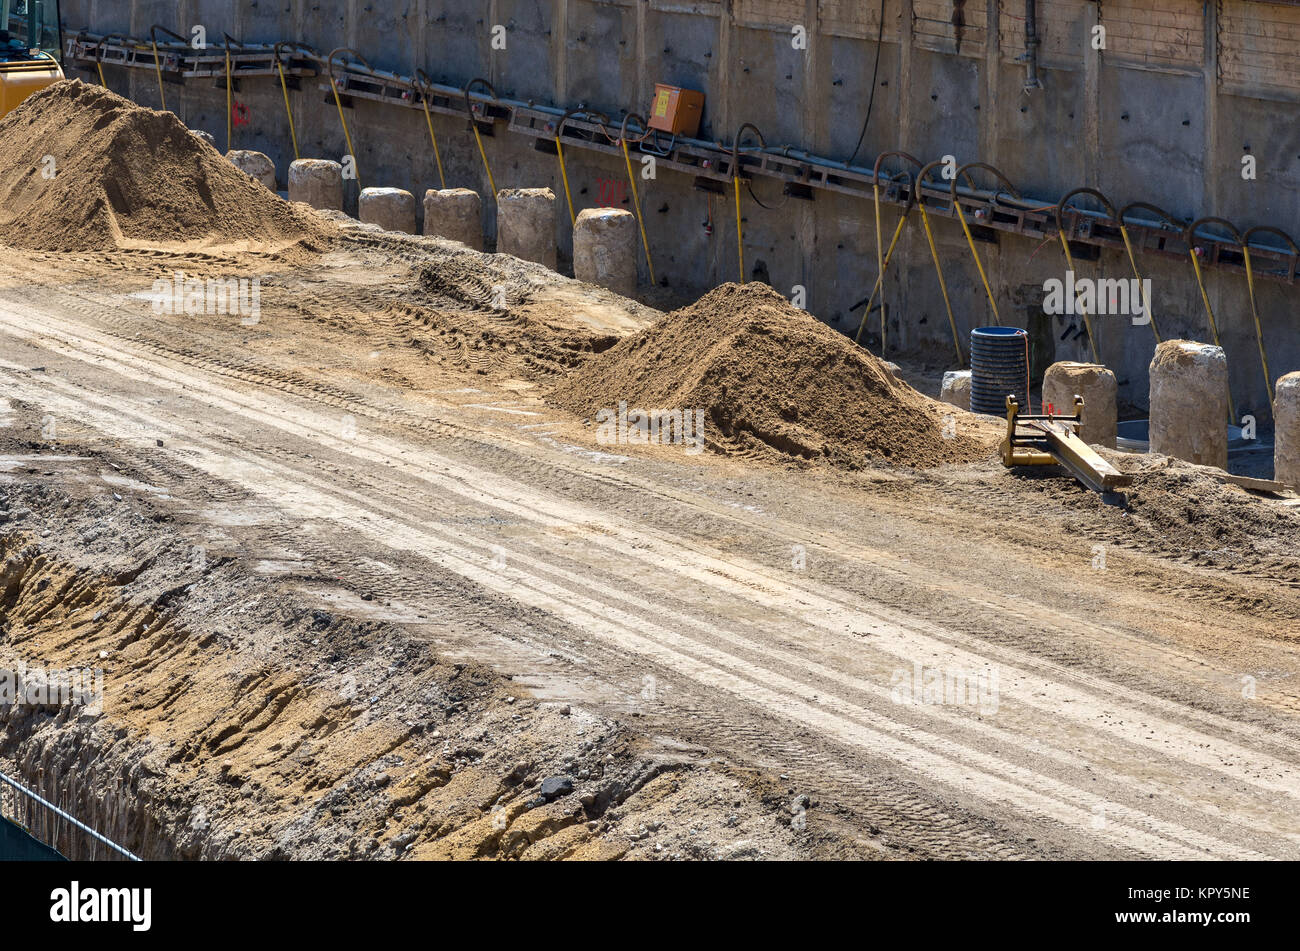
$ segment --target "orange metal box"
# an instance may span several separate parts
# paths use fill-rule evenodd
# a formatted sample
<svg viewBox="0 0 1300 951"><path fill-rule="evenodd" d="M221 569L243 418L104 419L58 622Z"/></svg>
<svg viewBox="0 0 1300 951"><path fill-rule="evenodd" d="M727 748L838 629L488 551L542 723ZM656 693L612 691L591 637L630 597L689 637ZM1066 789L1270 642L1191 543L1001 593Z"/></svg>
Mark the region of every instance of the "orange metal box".
<svg viewBox="0 0 1300 951"><path fill-rule="evenodd" d="M662 84L655 84L655 96L649 119L649 126L654 129L673 134L693 138L698 134L704 102L704 94L700 92Z"/></svg>

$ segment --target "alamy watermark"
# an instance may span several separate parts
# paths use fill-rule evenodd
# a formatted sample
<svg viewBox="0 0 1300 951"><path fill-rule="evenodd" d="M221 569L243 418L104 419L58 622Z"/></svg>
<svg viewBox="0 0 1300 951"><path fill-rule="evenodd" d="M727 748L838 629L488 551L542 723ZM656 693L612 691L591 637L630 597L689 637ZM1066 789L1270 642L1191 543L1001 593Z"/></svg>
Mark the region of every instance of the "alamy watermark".
<svg viewBox="0 0 1300 951"><path fill-rule="evenodd" d="M965 706L976 708L980 714L995 715L999 704L998 673L996 668L977 672L938 667L924 667L919 661L914 663L911 671L901 668L894 670L891 676L891 700L898 705L911 704Z"/></svg>
<svg viewBox="0 0 1300 951"><path fill-rule="evenodd" d="M174 271L171 279L154 280L152 291L152 309L155 314L176 315L214 315L239 316L243 326L255 326L260 320L260 278L190 278L182 271Z"/></svg>
<svg viewBox="0 0 1300 951"><path fill-rule="evenodd" d="M82 706L88 714L97 715L103 712L103 670L99 668L76 668L60 669L29 666L20 661L16 669L0 668L0 706L23 705L48 707L55 706Z"/></svg>
<svg viewBox="0 0 1300 951"><path fill-rule="evenodd" d="M1043 287L1045 295L1043 310L1045 314L1071 316L1084 313L1093 316L1129 316L1134 327L1151 323L1148 305L1151 298L1151 280L1076 278L1074 270L1068 270L1064 281L1054 278L1045 281Z"/></svg>
<svg viewBox="0 0 1300 951"><path fill-rule="evenodd" d="M629 409L627 401L620 401L617 409L601 408L596 415L598 444L607 445L684 445L686 454L697 455L705 449L704 423L705 413L703 409Z"/></svg>

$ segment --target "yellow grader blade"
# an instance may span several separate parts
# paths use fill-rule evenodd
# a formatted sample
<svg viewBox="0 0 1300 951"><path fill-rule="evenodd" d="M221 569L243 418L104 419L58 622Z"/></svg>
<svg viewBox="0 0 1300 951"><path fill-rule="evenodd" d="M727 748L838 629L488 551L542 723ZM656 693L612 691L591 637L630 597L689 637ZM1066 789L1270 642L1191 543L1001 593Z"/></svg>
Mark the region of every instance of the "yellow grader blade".
<svg viewBox="0 0 1300 951"><path fill-rule="evenodd" d="M1100 494L1133 484L1133 477L1118 471L1078 437L1077 431L1081 421L1084 402L1077 394L1074 398L1074 414L1069 416L1020 415L1018 403L1011 395L1007 397L1008 430L1001 447L1003 465L1007 467L1057 464L1062 466L1084 485Z"/></svg>

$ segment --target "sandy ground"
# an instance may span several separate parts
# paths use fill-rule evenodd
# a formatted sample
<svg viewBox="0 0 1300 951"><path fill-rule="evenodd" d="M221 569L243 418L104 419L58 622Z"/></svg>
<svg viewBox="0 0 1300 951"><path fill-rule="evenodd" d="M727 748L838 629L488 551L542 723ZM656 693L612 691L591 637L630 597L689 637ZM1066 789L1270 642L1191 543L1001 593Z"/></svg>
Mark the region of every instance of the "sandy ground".
<svg viewBox="0 0 1300 951"><path fill-rule="evenodd" d="M159 855L641 857L1300 858L1300 561L1295 500L1248 494L1159 459L1116 462L1141 474L1127 501L1104 502L1052 469L1010 474L994 460L933 470L842 470L664 448L598 445L593 425L546 402L555 379L655 318L656 313L515 262L361 229L312 266L234 248L59 254L5 250L0 272L0 489L5 495L2 649L11 656L84 664L108 650L104 715L91 722L63 715L9 722L0 753L30 774L83 767L122 776L140 804L120 828ZM264 274L261 319L154 315L145 296L153 280L179 269L195 276ZM969 677L979 694L917 703L935 673ZM98 730L117 739L87 753ZM489 303L503 286L507 310Z"/></svg>

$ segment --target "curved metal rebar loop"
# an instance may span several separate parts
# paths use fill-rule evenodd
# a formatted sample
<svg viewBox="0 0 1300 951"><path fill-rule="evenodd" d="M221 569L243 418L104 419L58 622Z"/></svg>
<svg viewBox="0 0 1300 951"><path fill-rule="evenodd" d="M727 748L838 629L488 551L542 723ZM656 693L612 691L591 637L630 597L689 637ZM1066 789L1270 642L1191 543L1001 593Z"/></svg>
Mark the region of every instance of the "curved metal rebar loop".
<svg viewBox="0 0 1300 951"><path fill-rule="evenodd" d="M1130 203L1122 207L1119 211L1118 217L1121 223L1126 223L1129 216L1129 212L1134 209L1140 209L1152 212L1166 223L1171 226L1171 230L1179 236L1183 235L1186 225L1164 210L1150 203L1138 201Z"/></svg>
<svg viewBox="0 0 1300 951"><path fill-rule="evenodd" d="M638 145L646 139L652 131L644 118L639 114L630 111L624 117L620 125L619 137L615 144L625 142ZM629 121L634 119L642 131L640 135L634 138L629 138L627 131Z"/></svg>
<svg viewBox="0 0 1300 951"><path fill-rule="evenodd" d="M1184 231L1184 237L1190 248L1194 244L1196 233L1202 225L1211 224L1219 225L1229 232L1234 241L1240 246L1243 244L1243 236L1233 223L1224 218L1213 216L1205 216L1189 224Z"/></svg>
<svg viewBox="0 0 1300 951"><path fill-rule="evenodd" d="M1251 236L1256 233L1270 233L1282 238L1290 247L1293 254L1300 256L1300 246L1290 235L1278 228L1266 225L1256 225L1242 232L1242 247L1248 250ZM1260 245L1260 249L1274 251L1279 250Z"/></svg>
<svg viewBox="0 0 1300 951"><path fill-rule="evenodd" d="M731 170L733 180L737 178L740 166L739 159L740 144L746 130L751 130L759 141L759 146L762 150L767 148L764 136L756 126L748 122L741 125L733 141L732 154L732 165Z"/></svg>
<svg viewBox="0 0 1300 951"><path fill-rule="evenodd" d="M879 178L881 164L885 158L897 156L902 158L919 169L923 167L924 163L906 151L898 150L882 152L877 158L873 166L873 177L877 179ZM784 147L788 153L789 146Z"/></svg>
<svg viewBox="0 0 1300 951"><path fill-rule="evenodd" d="M956 212L967 240L992 309L996 325L1001 327L1000 314L984 268L975 246L974 240L957 195L957 181L965 175L970 182L969 171L973 169L980 169L990 172L1005 186L1007 191L1018 200L1024 200L1012 182L997 168L986 163L973 162L962 166L957 169L950 186L953 208ZM990 201L996 206L999 193L995 191Z"/></svg>
<svg viewBox="0 0 1300 951"><path fill-rule="evenodd" d="M308 54L309 58L313 59L318 65L325 61L317 50L310 46L296 41L278 41L273 48L273 58L277 65L283 64L282 50L291 49L302 51Z"/></svg>
<svg viewBox="0 0 1300 951"><path fill-rule="evenodd" d="M996 167L986 163L973 162L960 166L955 173L950 188L955 204L957 197L956 191L958 179L965 176L968 182L974 181L969 177L969 171L973 169L981 169L992 173L1006 188L1005 190L1018 200L1024 200L1022 196L1011 181ZM1000 192L994 191L990 201L996 205Z"/></svg>
<svg viewBox="0 0 1300 951"><path fill-rule="evenodd" d="M327 70L328 76L332 84L335 82L334 67L334 58L340 53L348 53L365 67L365 72L372 76L376 75L373 68L364 57L353 48L343 47L339 47L332 50L326 59Z"/></svg>
<svg viewBox="0 0 1300 951"><path fill-rule="evenodd" d="M1066 194L1055 206L1055 217L1059 232L1064 233L1064 212L1070 200L1077 195L1088 195L1095 198L1101 203L1113 220L1120 224L1119 215L1114 206L1107 197L1099 190L1089 187L1081 187L1073 190Z"/></svg>
<svg viewBox="0 0 1300 951"><path fill-rule="evenodd" d="M102 62L102 47L111 40L116 38L128 42L130 38L124 34L118 33L110 33L101 37L91 46L96 62ZM79 37L87 31L83 31L77 35Z"/></svg>
<svg viewBox="0 0 1300 951"><path fill-rule="evenodd" d="M476 121L470 96L472 90L475 85L482 85L487 89L490 95L490 100L494 102L499 98L495 89L489 81L481 77L477 77L470 80L464 89L463 93L467 114L471 123Z"/></svg>
<svg viewBox="0 0 1300 951"><path fill-rule="evenodd" d="M945 159L941 158L927 164L922 167L917 176L917 184L918 192L926 183L926 179L936 167L947 164ZM977 187L972 177L966 173L965 179L968 186L973 189ZM922 201L919 197L918 201Z"/></svg>

